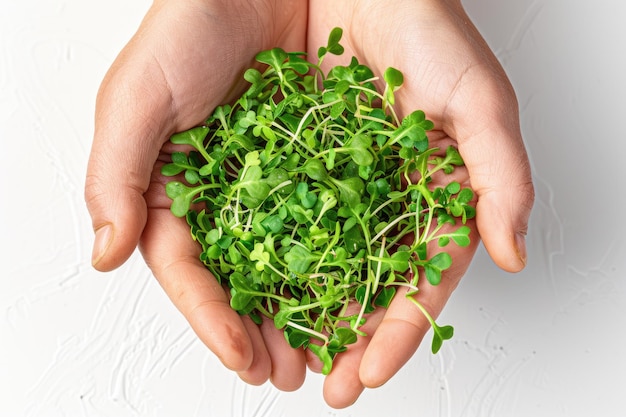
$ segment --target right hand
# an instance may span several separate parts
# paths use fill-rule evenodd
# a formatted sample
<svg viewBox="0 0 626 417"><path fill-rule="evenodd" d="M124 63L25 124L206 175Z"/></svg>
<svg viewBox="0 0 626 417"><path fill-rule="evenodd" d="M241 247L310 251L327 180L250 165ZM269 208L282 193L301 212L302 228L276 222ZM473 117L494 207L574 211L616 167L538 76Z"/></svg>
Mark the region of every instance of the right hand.
<svg viewBox="0 0 626 417"><path fill-rule="evenodd" d="M85 197L96 235L92 263L99 271L109 271L123 264L138 245L146 262L163 288L203 342L218 356L225 366L238 372L242 379L253 384L261 384L269 378L281 390L297 389L305 378L306 362L303 351L291 349L270 320L258 327L247 317L242 317L229 307L229 296L198 259L199 247L191 240L186 220L173 217L169 209L170 203L164 192L165 179L160 175L160 168L171 150L166 143L172 134L202 123L217 105L236 99L246 84L242 79L242 72L252 64L257 52L277 46L293 51L305 50L307 3L284 0L231 1L195 0L176 1L156 0L146 15L137 33L119 55L108 72L101 86L96 103L95 135L89 160L85 189Z"/></svg>
<svg viewBox="0 0 626 417"><path fill-rule="evenodd" d="M312 52L325 42L331 29L336 26L344 28L342 44L345 48L344 56L324 58L325 68L338 64L345 65L353 55L379 75L390 65L403 73L405 82L396 95L396 111L402 116L421 108L436 126L429 134L430 146L445 149L449 144L458 147L466 166L455 170L455 180L473 189L477 198L477 218L467 223L472 229L472 244L465 249L451 245L445 249L453 258L453 267L445 272L439 286L422 285L416 298L435 316L441 311L471 262L480 237L494 262L505 271L516 272L524 267L526 258L524 240L534 196L530 167L519 126L519 111L514 91L502 67L465 12L460 0L396 0L389 2L374 0L313 0L310 5L307 41ZM324 381L324 395L327 402L336 408L350 406L366 387L375 388L385 383L412 357L430 326L424 315L399 292L387 310L377 309L369 317L363 329L367 334L335 359L333 370ZM316 358L311 354L311 369L321 367Z"/></svg>

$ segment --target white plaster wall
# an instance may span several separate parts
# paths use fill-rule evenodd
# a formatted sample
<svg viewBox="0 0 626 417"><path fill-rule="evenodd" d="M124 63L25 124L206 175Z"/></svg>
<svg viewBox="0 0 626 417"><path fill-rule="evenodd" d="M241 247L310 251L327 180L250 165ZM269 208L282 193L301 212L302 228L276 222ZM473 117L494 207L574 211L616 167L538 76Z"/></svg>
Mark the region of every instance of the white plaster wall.
<svg viewBox="0 0 626 417"><path fill-rule="evenodd" d="M237 380L195 338L137 255L113 274L99 274L90 268L92 231L81 193L92 132L94 97L101 78L118 51L134 31L150 3L146 0L0 0L0 345L0 416L7 416L297 416L524 416L541 417L626 416L626 239L624 235L625 186L626 46L625 3L614 0L529 0L523 1L465 0L466 7L508 71L520 97L523 130L534 170L537 198L529 235L529 265L523 273L512 275L497 270L482 249L441 319L456 326L456 337L435 357L424 348L386 387L364 393L355 407L332 411L321 401L321 377L311 374L301 391L280 394L270 386L250 387Z"/></svg>

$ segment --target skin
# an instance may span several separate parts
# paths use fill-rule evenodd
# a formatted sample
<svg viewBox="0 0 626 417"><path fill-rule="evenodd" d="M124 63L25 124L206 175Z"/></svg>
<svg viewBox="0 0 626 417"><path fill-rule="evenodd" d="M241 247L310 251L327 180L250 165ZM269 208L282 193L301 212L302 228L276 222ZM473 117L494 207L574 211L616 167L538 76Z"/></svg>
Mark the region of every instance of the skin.
<svg viewBox="0 0 626 417"><path fill-rule="evenodd" d="M187 223L169 213L170 200L164 194L165 179L158 172L174 148L166 142L173 133L198 125L219 104L234 100L245 86L240 77L258 51L278 46L288 51L307 50L312 57L335 25L344 28L344 56L325 58L324 66L342 63L353 55L380 75L390 65L404 72L405 83L396 96L396 107L401 115L420 107L436 125L430 137L432 146L457 145L467 165L455 172L455 179L473 188L477 195L477 219L471 223L473 240L470 248L447 248L454 260L439 286L424 286L416 297L436 318L469 266L480 237L496 265L512 273L524 268L526 257L524 238L534 197L529 164L520 133L517 103L513 89L500 65L457 1L433 0L396 0L391 8L387 2L316 0L307 5L304 0L231 1L226 8L222 2L207 0L155 1L137 32L112 65L103 82L96 101L95 133L86 178L85 197L96 234L92 262L96 269L109 272L125 262L137 245L158 281L202 341L231 369L249 384L261 384L269 379L278 389L292 391L303 385L307 365L316 372L322 368L316 358L301 350L291 349L269 320L258 326L230 309L227 294L198 260L199 248L190 238ZM371 314L363 330L368 334L336 358L332 372L324 382L324 398L331 407L342 408L355 402L365 387L378 387L390 379L415 352L430 325L415 306L399 294L387 310L380 309Z"/></svg>
<svg viewBox="0 0 626 417"><path fill-rule="evenodd" d="M381 75L389 65L399 69L405 75L405 83L396 96L396 107L401 115L409 113L418 105L436 125L430 136L431 146L445 148L450 144L457 146L466 164L466 170L457 170L457 180L464 185L471 185L477 196L477 219L469 225L476 228L494 262L504 270L514 272L521 270L527 261L524 240L534 196L529 164L519 128L519 114L515 94L501 66L466 14L459 1L395 1L392 8L387 2L317 0L311 3L309 20L317 23L309 26L309 50L314 50L314 45L323 45L330 30L337 26L345 28L342 43L346 49L344 56L354 56ZM346 407L356 400L364 387L379 387L397 372L415 352L429 326L424 316L403 297L396 297L388 311L375 313L372 336L359 341L359 348L349 351L338 360L334 372L325 379L324 394L327 402L336 407ZM453 270L448 270L438 287L422 286L419 300L436 318L468 267L478 242L474 232L472 246L460 250L451 246L445 249L453 256ZM323 63L330 67L342 58L330 58Z"/></svg>

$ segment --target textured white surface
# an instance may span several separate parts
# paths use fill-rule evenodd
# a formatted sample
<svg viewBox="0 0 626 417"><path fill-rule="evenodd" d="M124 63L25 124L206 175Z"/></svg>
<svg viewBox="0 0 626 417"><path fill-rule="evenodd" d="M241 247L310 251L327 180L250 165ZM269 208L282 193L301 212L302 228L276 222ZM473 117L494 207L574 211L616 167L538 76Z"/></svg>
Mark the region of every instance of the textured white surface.
<svg viewBox="0 0 626 417"><path fill-rule="evenodd" d="M466 7L506 68L516 88L522 108L522 126L534 170L537 198L529 235L529 265L524 272L511 276L496 269L482 249L441 319L456 325L456 337L435 357L423 349L387 386L366 392L354 407L337 411L323 405L320 376L312 375L297 393L279 393L270 386L248 387L230 373L199 343L137 256L112 274L102 275L90 269L91 227L81 193L93 126L93 107L96 90L109 64L135 29L149 4L148 0L98 2L91 0L0 0L0 189L2 193L0 224L0 416L305 416L528 416L539 417L626 416L626 242L623 223L626 136L622 127L626 110L625 3L611 0L531 0L525 1L465 0Z"/></svg>

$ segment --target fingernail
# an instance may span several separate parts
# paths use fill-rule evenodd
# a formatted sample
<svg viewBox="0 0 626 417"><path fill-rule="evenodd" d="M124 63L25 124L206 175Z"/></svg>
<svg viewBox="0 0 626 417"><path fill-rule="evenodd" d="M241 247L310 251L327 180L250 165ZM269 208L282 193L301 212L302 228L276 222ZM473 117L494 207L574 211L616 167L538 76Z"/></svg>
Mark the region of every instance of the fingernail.
<svg viewBox="0 0 626 417"><path fill-rule="evenodd" d="M527 259L526 238L524 234L520 233L516 233L515 238L515 240L517 248L518 256L525 266L527 262Z"/></svg>
<svg viewBox="0 0 626 417"><path fill-rule="evenodd" d="M106 252L110 245L112 236L112 230L113 228L111 224L107 224L96 230L92 255L92 265L96 266L106 253Z"/></svg>

